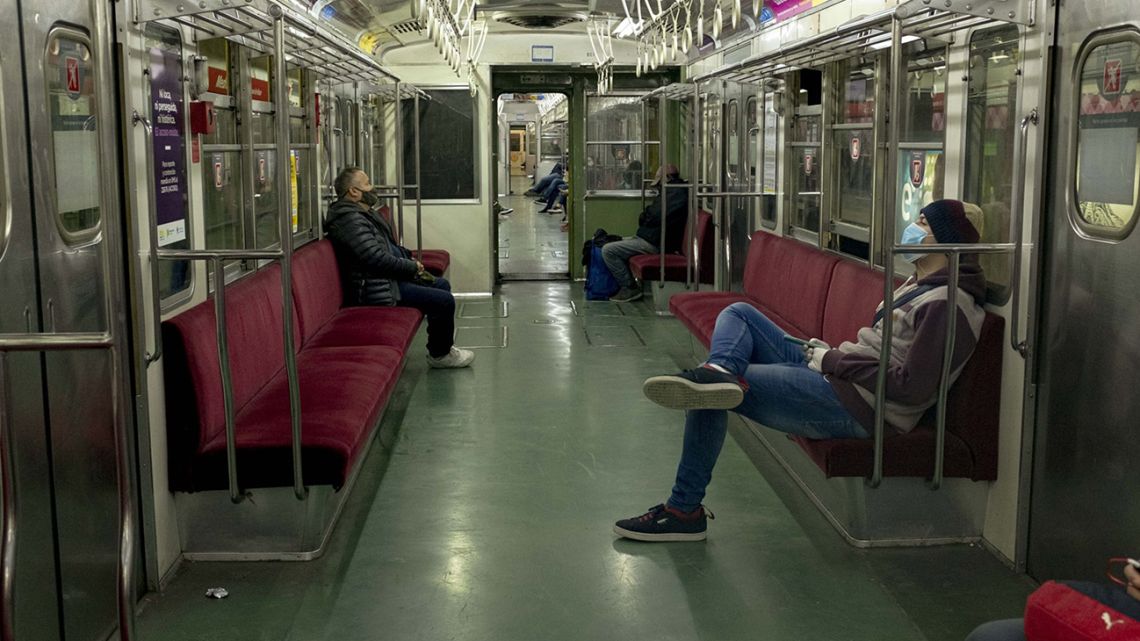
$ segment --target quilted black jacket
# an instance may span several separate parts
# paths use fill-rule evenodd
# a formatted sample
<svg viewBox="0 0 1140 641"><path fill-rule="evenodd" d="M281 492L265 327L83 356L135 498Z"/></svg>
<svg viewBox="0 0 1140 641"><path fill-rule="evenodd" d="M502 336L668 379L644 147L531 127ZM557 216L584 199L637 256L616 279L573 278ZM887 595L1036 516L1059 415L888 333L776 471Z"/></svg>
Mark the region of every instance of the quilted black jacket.
<svg viewBox="0 0 1140 641"><path fill-rule="evenodd" d="M417 265L394 240L391 228L379 215L354 202L340 200L330 205L325 227L326 234L334 247L343 281L345 305L363 305L394 306L399 300L397 281L413 279L417 273Z"/></svg>

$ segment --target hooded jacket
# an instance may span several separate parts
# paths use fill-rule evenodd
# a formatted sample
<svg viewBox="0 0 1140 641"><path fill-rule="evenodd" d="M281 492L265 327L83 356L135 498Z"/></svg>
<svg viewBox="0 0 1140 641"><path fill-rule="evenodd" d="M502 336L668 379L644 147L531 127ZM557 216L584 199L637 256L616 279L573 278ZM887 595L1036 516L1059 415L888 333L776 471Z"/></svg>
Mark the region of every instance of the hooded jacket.
<svg viewBox="0 0 1140 641"><path fill-rule="evenodd" d="M894 308L889 367L886 379L885 419L888 424L905 433L914 428L926 410L936 404L945 346L948 306L948 269L943 269L920 280L913 276L894 292L895 302L921 288L927 290ZM882 319L858 331L856 342L846 342L824 354L821 368L845 408L869 431L874 430L874 403L882 341ZM983 307L986 283L981 267L975 262L963 263L959 269L959 287L956 298L956 323L955 346L951 362L951 386L955 381L977 344L985 314Z"/></svg>
<svg viewBox="0 0 1140 641"><path fill-rule="evenodd" d="M678 253L682 249L684 230L688 216L688 187L667 188L666 199L666 214L665 218L666 232L665 253ZM657 248L661 242L661 228L662 222L660 193L658 192L641 214L638 221L639 226L635 234ZM681 183L685 182L678 176L674 175L668 178L668 184Z"/></svg>
<svg viewBox="0 0 1140 641"><path fill-rule="evenodd" d="M345 304L351 306L369 305L384 306L395 306L399 300L397 281L413 279L418 272L418 266L396 242L390 226L382 217L359 204L345 200L339 200L330 205L325 227L326 233L333 245L341 273Z"/></svg>

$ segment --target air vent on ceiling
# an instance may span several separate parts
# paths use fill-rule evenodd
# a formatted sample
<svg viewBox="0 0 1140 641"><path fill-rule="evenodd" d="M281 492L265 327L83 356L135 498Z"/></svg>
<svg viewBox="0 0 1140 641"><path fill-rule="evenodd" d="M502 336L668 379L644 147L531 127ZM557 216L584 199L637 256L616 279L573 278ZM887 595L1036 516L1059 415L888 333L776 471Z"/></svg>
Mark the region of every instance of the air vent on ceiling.
<svg viewBox="0 0 1140 641"><path fill-rule="evenodd" d="M423 26L419 19L411 19L393 25L387 28L392 33L401 35L416 34L423 30Z"/></svg>
<svg viewBox="0 0 1140 641"><path fill-rule="evenodd" d="M548 11L541 13L501 13L494 16L495 21L507 23L512 25L529 29L554 29L571 23L582 22L587 18L585 14L574 12L563 12L557 13Z"/></svg>

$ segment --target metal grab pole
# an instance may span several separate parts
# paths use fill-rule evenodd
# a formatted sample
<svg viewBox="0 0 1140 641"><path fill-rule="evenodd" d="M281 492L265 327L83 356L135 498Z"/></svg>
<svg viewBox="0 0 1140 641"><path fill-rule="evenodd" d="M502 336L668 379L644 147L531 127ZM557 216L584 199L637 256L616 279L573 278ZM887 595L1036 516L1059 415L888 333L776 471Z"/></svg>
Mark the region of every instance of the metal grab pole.
<svg viewBox="0 0 1140 641"><path fill-rule="evenodd" d="M404 202L406 195L404 156L404 129L401 94L403 84L398 81L395 85L395 136L396 162L397 166L396 179L399 197L397 201L397 242L403 243L404 227Z"/></svg>
<svg viewBox="0 0 1140 641"><path fill-rule="evenodd" d="M158 248L157 215L150 225L149 241L150 245L149 260L149 270L151 281L151 310L152 314L151 323L155 343L153 351L148 349L144 354L143 361L146 367L162 358L163 345L161 338L161 295L159 282L160 272L156 252ZM139 124L143 126L147 147L145 154L146 158L147 176L153 176L153 147L154 139L152 123L136 111L132 111L132 125ZM153 180L147 180L148 200L151 212L155 212L155 186Z"/></svg>
<svg viewBox="0 0 1140 641"><path fill-rule="evenodd" d="M668 179L666 170L668 149L666 118L667 103L663 95L658 98L659 144L659 166L658 179L660 203L660 221L661 231L659 248L659 269L658 288L663 289L665 285L665 263L667 220L667 193Z"/></svg>
<svg viewBox="0 0 1140 641"><path fill-rule="evenodd" d="M941 369L936 410L936 434L934 470L929 486L931 490L939 489L943 480L946 430L946 404L951 373L957 326L959 270L961 254L953 251L949 258L949 279L947 295L947 325L943 361Z"/></svg>
<svg viewBox="0 0 1140 641"><path fill-rule="evenodd" d="M291 182L289 107L289 94L285 53L285 14L279 6L272 5L274 44L274 90L276 135L278 206L280 236L283 308L284 354L289 393L292 435L293 482L295 495L300 501L307 497L307 489L304 485L302 462L302 413L293 330L292 265L293 243L292 208L291 189L288 197L280 197L281 189L287 189ZM224 280L216 284L224 289Z"/></svg>
<svg viewBox="0 0 1140 641"><path fill-rule="evenodd" d="M0 542L0 641L15 641L14 624L14 583L17 523L18 513L16 503L14 469L15 459L13 451L12 419L10 415L11 401L7 380L7 352L0 350L0 466L2 466L2 478L0 478L0 493L3 503L3 530Z"/></svg>
<svg viewBox="0 0 1140 641"><path fill-rule="evenodd" d="M225 423L227 474L230 498L233 503L240 503L246 496L239 486L237 474L236 447L236 426L232 379L229 362L228 331L226 320L224 263L221 258L212 258L210 262L215 284L214 293L214 307L219 365L223 397L223 404Z"/></svg>
<svg viewBox="0 0 1140 641"><path fill-rule="evenodd" d="M422 192L420 124L420 92L416 89L413 100L414 114L413 125L415 185L415 206L417 243L417 257L422 261L423 257L422 236Z"/></svg>
<svg viewBox="0 0 1140 641"><path fill-rule="evenodd" d="M1029 114L1021 120L1018 145L1015 150L1015 184L1011 207L1015 250L1013 256L1011 283L1012 312L1010 337L1011 347L1025 359L1029 352L1028 341L1021 338L1020 324L1021 292L1020 282L1022 265L1024 202L1028 128L1030 124L1038 125L1038 111L1035 107Z"/></svg>
<svg viewBox="0 0 1140 641"><path fill-rule="evenodd" d="M893 324L894 253L895 220L899 202L896 188L885 189L885 202L883 228L885 253L884 258L884 283L882 339L875 392L874 452L872 475L868 485L873 488L879 487L882 480L887 378L890 361ZM892 23L891 69L889 79L891 95L889 119L889 144L887 165L889 174L897 172L903 103L901 85L905 77L905 72L902 48L902 22L896 18Z"/></svg>
<svg viewBox="0 0 1140 641"><path fill-rule="evenodd" d="M687 242L690 250L686 266L686 287L696 291L700 291L700 263L702 259L696 237L695 227L699 218L697 199L696 195L698 190L696 185L699 181L699 167L701 163L699 137L699 86L694 81L693 88L690 119L691 123L690 156L691 169L688 190L688 207L690 219L689 236Z"/></svg>

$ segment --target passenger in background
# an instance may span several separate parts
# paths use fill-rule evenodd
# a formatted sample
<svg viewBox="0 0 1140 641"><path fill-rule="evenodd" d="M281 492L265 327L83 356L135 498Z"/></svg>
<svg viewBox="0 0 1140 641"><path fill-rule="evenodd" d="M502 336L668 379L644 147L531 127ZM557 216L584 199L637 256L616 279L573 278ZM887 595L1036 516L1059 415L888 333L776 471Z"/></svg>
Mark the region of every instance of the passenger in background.
<svg viewBox="0 0 1140 641"><path fill-rule="evenodd" d="M1079 592L1088 596L1135 620L1140 621L1140 572L1130 564L1125 564L1123 572L1125 581L1124 590L1109 585L1089 582L1065 582ZM989 622L978 627L967 637L966 641L1026 641L1025 626L1025 618L1016 618ZM1123 636L1114 636L1107 632L1115 632L1110 624L1107 628L1105 638L1126 638ZM1119 624L1125 622L1117 620Z"/></svg>
<svg viewBox="0 0 1140 641"><path fill-rule="evenodd" d="M604 245L602 249L603 260L621 287L609 300L616 302L629 302L642 298L641 289L629 269L628 262L635 255L660 253L658 245L661 241L662 224L666 226L665 253L680 252L688 213L688 187L676 187L667 190L666 212L663 220L659 192L648 204L639 217L636 235ZM658 171L655 189L659 190L663 173L667 184L683 183L676 165L668 164Z"/></svg>
<svg viewBox="0 0 1140 641"><path fill-rule="evenodd" d="M551 173L539 180L536 184L526 191L524 195L529 196L535 196L544 195L552 183L557 180L561 180L564 174L564 169L562 163L556 163L552 169Z"/></svg>
<svg viewBox="0 0 1140 641"><path fill-rule="evenodd" d="M643 167L641 162L635 159L630 162L623 174L622 181L619 188L627 190L640 190L642 186L642 179Z"/></svg>
<svg viewBox="0 0 1140 641"><path fill-rule="evenodd" d="M867 328L859 330L856 342L845 342L835 349L813 337L802 346L787 340L785 331L748 303L739 302L729 306L717 317L708 360L698 368L670 376L647 378L642 389L649 399L668 408L687 410L682 453L670 499L640 516L618 521L613 530L622 537L646 541L702 541L706 536L706 513L701 503L727 433L727 413L729 409L770 428L815 439L870 437L874 428L874 402L882 340L882 305ZM890 368L887 373L885 418L889 428L908 433L937 399L948 312L948 258L940 254L910 254L917 272L894 293ZM959 271L956 340L951 378L955 378L974 350L983 323L986 280L974 256L963 255ZM945 200L932 202L902 234L904 244L977 243L980 235L961 201Z"/></svg>
<svg viewBox="0 0 1140 641"><path fill-rule="evenodd" d="M373 209L378 202L368 175L358 167L345 168L336 178L333 186L339 199L330 205L325 227L326 233L334 247L343 281L346 306L406 306L418 309L426 315L428 324L428 362L432 368L460 368L469 366L474 360L474 352L453 346L455 302L447 280L434 277L425 270L423 264L412 258L409 251L395 242L392 227Z"/></svg>

